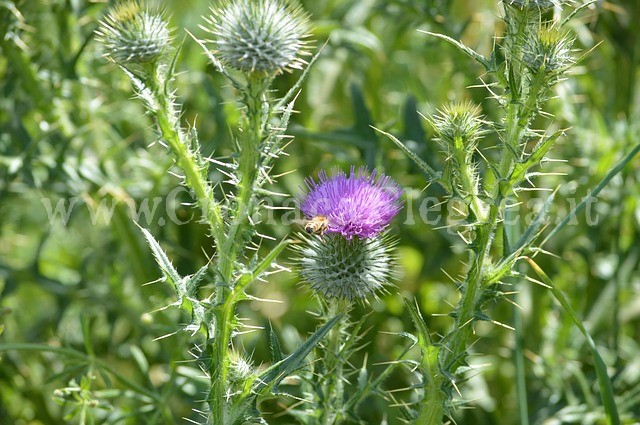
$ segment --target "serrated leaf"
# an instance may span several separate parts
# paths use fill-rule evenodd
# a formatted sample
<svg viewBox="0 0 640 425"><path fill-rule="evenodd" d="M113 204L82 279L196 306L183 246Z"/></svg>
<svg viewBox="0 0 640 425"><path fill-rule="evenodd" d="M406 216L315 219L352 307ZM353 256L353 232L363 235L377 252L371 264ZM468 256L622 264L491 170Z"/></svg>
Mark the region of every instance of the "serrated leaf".
<svg viewBox="0 0 640 425"><path fill-rule="evenodd" d="M529 225L520 238L511 249L509 253L511 254L519 252L533 242L534 239L538 236L541 229L547 222L550 209L558 189L555 189L545 201L542 207L538 212L531 223Z"/></svg>
<svg viewBox="0 0 640 425"><path fill-rule="evenodd" d="M281 345L279 341L278 337L272 326L270 326L269 335L269 345L272 359L274 363L280 362L284 357L281 349Z"/></svg>
<svg viewBox="0 0 640 425"><path fill-rule="evenodd" d="M439 38L448 42L457 48L472 59L478 62L483 65L486 71L491 71L491 63L482 55L476 52L462 43L446 35L422 30L418 30L419 32Z"/></svg>
<svg viewBox="0 0 640 425"><path fill-rule="evenodd" d="M418 342L421 348L425 349L433 345L430 334L422 316L417 307L416 303L406 299L404 302L406 310L407 310L418 333Z"/></svg>
<svg viewBox="0 0 640 425"><path fill-rule="evenodd" d="M164 275L176 286L181 281L181 277L174 267L163 249L153 236L147 229L140 227L141 230L148 244L151 249L155 259Z"/></svg>
<svg viewBox="0 0 640 425"><path fill-rule="evenodd" d="M307 356L320 342L329 331L344 317L341 313L330 320L320 328L310 337L294 352L281 361L275 364L263 372L256 381L256 384L253 392L262 395L267 391L272 392L284 378L303 366L304 360Z"/></svg>
<svg viewBox="0 0 640 425"><path fill-rule="evenodd" d="M191 297L195 295L198 288L199 284L205 276L208 270L209 266L208 264L202 267L194 274L190 276L183 278L183 285L182 285L185 289L185 296Z"/></svg>
<svg viewBox="0 0 640 425"><path fill-rule="evenodd" d="M292 241L289 239L283 239L266 255L262 259L249 273L245 273L239 280L237 284L237 288L242 288L255 280L272 265L280 254L288 245Z"/></svg>
<svg viewBox="0 0 640 425"><path fill-rule="evenodd" d="M513 187L523 181L529 169L540 164L542 160L548 152L554 145L557 140L563 133L562 131L558 131L548 137L543 137L533 149L532 152L525 161L519 162L516 163L512 172L509 178L510 183Z"/></svg>
<svg viewBox="0 0 640 425"><path fill-rule="evenodd" d="M377 131L386 136L400 148L411 160L415 162L418 167L427 175L428 179L428 183L438 180L440 177L440 173L437 172L421 159L414 153L404 145L401 141L391 134L379 129L375 127L371 127L376 131Z"/></svg>

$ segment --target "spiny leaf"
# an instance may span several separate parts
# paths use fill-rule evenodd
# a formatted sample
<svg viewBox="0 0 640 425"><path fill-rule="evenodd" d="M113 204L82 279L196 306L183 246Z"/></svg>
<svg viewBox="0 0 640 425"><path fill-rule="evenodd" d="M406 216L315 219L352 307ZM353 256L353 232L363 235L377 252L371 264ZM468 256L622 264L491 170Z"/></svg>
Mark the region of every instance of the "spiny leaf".
<svg viewBox="0 0 640 425"><path fill-rule="evenodd" d="M510 184L514 186L520 183L524 179L527 172L532 167L537 166L552 147L560 136L565 133L562 131L558 131L551 135L552 136L542 138L538 144L534 147L532 152L525 161L516 163L512 172L509 178Z"/></svg>
<svg viewBox="0 0 640 425"><path fill-rule="evenodd" d="M248 273L245 273L240 279L237 285L238 288L242 288L259 277L262 273L266 271L273 263L284 249L291 243L291 239L283 239Z"/></svg>
<svg viewBox="0 0 640 425"><path fill-rule="evenodd" d="M423 349L427 348L433 345L430 334L427 328L423 318L417 307L415 303L405 299L404 303L407 310L418 333L418 342Z"/></svg>
<svg viewBox="0 0 640 425"><path fill-rule="evenodd" d="M411 160L415 162L418 167L426 174L429 180L428 183L438 180L440 177L440 173L437 172L421 159L414 153L409 149L399 140L391 134L379 129L375 127L371 127L376 131L377 131L386 136L400 148Z"/></svg>
<svg viewBox="0 0 640 425"><path fill-rule="evenodd" d="M284 357L282 352L280 343L277 335L272 326L270 326L269 335L269 345L273 362L277 363L283 360Z"/></svg>
<svg viewBox="0 0 640 425"><path fill-rule="evenodd" d="M491 71L491 63L482 55L476 52L472 49L466 46L462 43L454 39L443 34L435 33L427 31L422 30L418 30L419 32L439 38L448 42L459 49L460 51L464 53L472 59L475 60L485 67L486 71Z"/></svg>
<svg viewBox="0 0 640 425"><path fill-rule="evenodd" d="M182 278L174 267L164 251L160 245L148 230L139 226L160 268L164 275L175 285L181 284Z"/></svg>
<svg viewBox="0 0 640 425"><path fill-rule="evenodd" d="M264 396L267 391L272 392L276 389L279 383L287 376L304 365L304 360L307 356L320 342L324 337L339 321L343 319L343 315L339 314L330 320L320 328L309 338L294 352L281 361L275 364L263 372L256 381L256 384L253 392Z"/></svg>
<svg viewBox="0 0 640 425"><path fill-rule="evenodd" d="M545 201L542 207L538 212L531 223L529 225L520 238L510 249L509 254L517 254L531 243L538 235L543 225L547 222L550 209L558 189L555 189L552 193Z"/></svg>

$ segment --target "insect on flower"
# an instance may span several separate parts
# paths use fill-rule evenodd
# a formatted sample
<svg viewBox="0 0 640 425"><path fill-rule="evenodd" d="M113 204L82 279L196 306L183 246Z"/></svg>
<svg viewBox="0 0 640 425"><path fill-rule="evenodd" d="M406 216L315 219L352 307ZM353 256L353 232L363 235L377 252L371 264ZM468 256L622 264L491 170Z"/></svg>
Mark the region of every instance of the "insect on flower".
<svg viewBox="0 0 640 425"><path fill-rule="evenodd" d="M329 225L329 221L327 217L323 215L317 215L309 220L305 222L304 227L306 232L311 234L315 234L321 236L322 236L327 229Z"/></svg>

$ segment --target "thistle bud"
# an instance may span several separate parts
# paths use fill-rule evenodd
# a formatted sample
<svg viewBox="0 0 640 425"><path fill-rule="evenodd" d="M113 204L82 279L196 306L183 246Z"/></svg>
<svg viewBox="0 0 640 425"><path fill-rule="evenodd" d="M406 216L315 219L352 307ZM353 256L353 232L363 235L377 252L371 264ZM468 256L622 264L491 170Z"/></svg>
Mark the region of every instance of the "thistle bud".
<svg viewBox="0 0 640 425"><path fill-rule="evenodd" d="M120 64L127 64L132 63L137 64L152 63L158 61L167 49L172 38L163 11L151 6L135 1L123 2L114 5L104 20L100 22L100 26L97 31L98 41L102 43L105 56Z"/></svg>
<svg viewBox="0 0 640 425"><path fill-rule="evenodd" d="M385 234L363 239L355 238L348 240L340 235L330 234L321 237L315 235L309 236L301 234L302 243L294 248L298 251L297 263L300 275L311 287L317 295L325 299L336 299L352 301L365 298L370 295L374 294L388 284L393 276L395 268L395 259L393 252L396 242Z"/></svg>
<svg viewBox="0 0 640 425"><path fill-rule="evenodd" d="M245 382L254 372L254 371L251 365L242 355L235 351L231 351L229 361L230 359L229 377L230 381L235 382Z"/></svg>
<svg viewBox="0 0 640 425"><path fill-rule="evenodd" d="M520 9L531 9L546 10L562 2L559 0L507 0L506 3L512 6L518 7Z"/></svg>
<svg viewBox="0 0 640 425"><path fill-rule="evenodd" d="M306 62L300 57L308 54L305 50L308 27L308 17L300 7L285 0L248 0L246 1L224 1L219 5L211 9L212 15L206 20L207 26L201 27L213 35L213 52L223 64L248 73L257 72L275 76L285 70L301 69Z"/></svg>
<svg viewBox="0 0 640 425"><path fill-rule="evenodd" d="M454 190L464 198L470 200L478 196L479 188L479 178L476 164L473 155L480 139L485 133L483 127L484 123L480 116L480 108L470 102L461 102L448 105L439 110L430 120L436 132L436 139L443 148L446 154L446 161L444 173L441 182L450 190ZM479 204L475 206L476 216L481 217L484 209Z"/></svg>
<svg viewBox="0 0 640 425"><path fill-rule="evenodd" d="M565 70L573 64L573 60L570 54L573 40L565 35L562 31L553 26L542 26L536 35L527 39L523 51L523 60L529 70L534 74L541 72L549 74L556 74Z"/></svg>
<svg viewBox="0 0 640 425"><path fill-rule="evenodd" d="M437 140L449 154L456 150L461 149L467 153L472 154L476 147L479 140L485 132L483 129L483 122L480 116L480 108L470 102L457 102L445 106L438 111L438 113L431 118L431 123L437 134Z"/></svg>

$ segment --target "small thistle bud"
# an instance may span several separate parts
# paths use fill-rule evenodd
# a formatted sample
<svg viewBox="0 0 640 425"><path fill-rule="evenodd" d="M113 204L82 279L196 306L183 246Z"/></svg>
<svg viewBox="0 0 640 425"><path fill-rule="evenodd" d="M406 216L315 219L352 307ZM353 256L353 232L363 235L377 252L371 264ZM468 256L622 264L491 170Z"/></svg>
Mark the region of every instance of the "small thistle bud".
<svg viewBox="0 0 640 425"><path fill-rule="evenodd" d="M308 54L305 50L308 27L308 17L300 7L285 0L258 0L236 1L223 1L219 6L211 8L212 14L206 21L207 25L201 28L213 35L214 53L223 64L248 73L258 72L275 76L285 70L301 69L306 62L300 57Z"/></svg>
<svg viewBox="0 0 640 425"><path fill-rule="evenodd" d="M450 153L455 150L464 149L469 155L472 154L479 140L485 132L483 129L483 122L480 116L480 108L468 101L452 103L440 109L437 114L432 117L431 123L437 134L437 141Z"/></svg>
<svg viewBox="0 0 640 425"><path fill-rule="evenodd" d="M252 367L250 363L237 352L234 351L230 353L230 360L229 377L230 381L238 381L243 382L247 380L254 372Z"/></svg>
<svg viewBox="0 0 640 425"><path fill-rule="evenodd" d="M542 26L539 30L537 36L527 39L523 51L523 58L524 62L530 71L534 74L541 72L549 74L556 74L564 71L573 64L573 60L570 54L573 40L567 36L554 26Z"/></svg>
<svg viewBox="0 0 640 425"><path fill-rule="evenodd" d="M123 64L133 63L137 64L152 63L158 61L167 49L172 38L163 11L151 6L134 1L124 2L115 5L105 19L100 22L100 26L96 33L103 46L104 54L116 63Z"/></svg>
<svg viewBox="0 0 640 425"><path fill-rule="evenodd" d="M356 171L352 166L349 176L339 171L329 178L324 170L319 173L319 183L307 178L306 183L308 191L298 202L299 207L309 221L320 216L326 224L319 233L338 233L349 240L355 236L359 238L367 238L372 237L384 230L401 208L401 201L402 189L391 179L384 175L377 177L375 171L371 174L363 167Z"/></svg>
<svg viewBox="0 0 640 425"><path fill-rule="evenodd" d="M506 3L512 6L518 7L520 9L534 9L545 10L550 8L557 4L559 4L562 2L559 0L507 0Z"/></svg>
<svg viewBox="0 0 640 425"><path fill-rule="evenodd" d="M470 102L462 102L460 103L453 103L440 109L437 114L432 117L430 121L436 132L438 143L444 148L447 160L443 177L441 181L450 190L454 190L464 198L477 197L479 185L479 178L476 164L473 158L479 140L485 132L480 114L480 108ZM475 206L476 216L481 216L484 209L479 204Z"/></svg>
<svg viewBox="0 0 640 425"><path fill-rule="evenodd" d="M348 240L338 234L333 234L322 236L300 234L302 243L295 247L298 253L297 263L302 277L322 299L336 299L352 301L359 299L363 299L381 289L388 284L394 274L395 259L393 255L395 241L383 233L374 237L365 239L355 238Z"/></svg>

